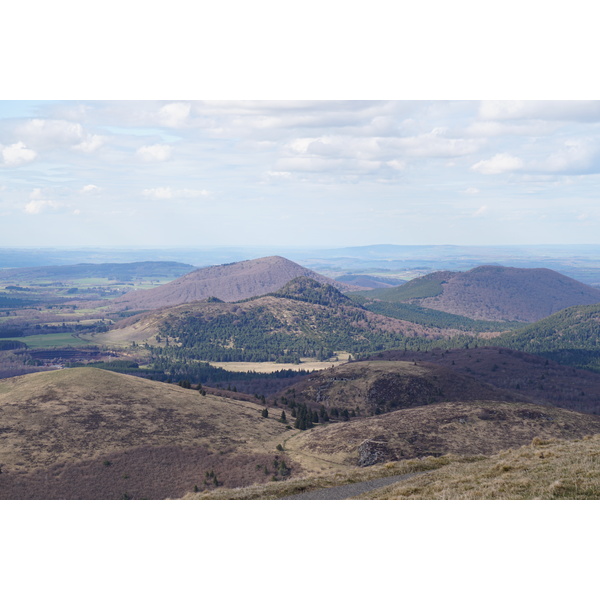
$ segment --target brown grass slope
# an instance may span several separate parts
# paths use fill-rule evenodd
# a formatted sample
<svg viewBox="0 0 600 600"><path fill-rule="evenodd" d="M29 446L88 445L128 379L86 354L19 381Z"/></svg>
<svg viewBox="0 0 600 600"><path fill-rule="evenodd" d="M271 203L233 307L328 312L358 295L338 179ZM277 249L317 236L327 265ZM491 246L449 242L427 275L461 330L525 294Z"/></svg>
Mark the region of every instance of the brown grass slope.
<svg viewBox="0 0 600 600"><path fill-rule="evenodd" d="M600 290L584 284L550 269L542 268L531 269L496 266L481 266L465 272L449 274L442 285L443 291L440 295L412 301L421 306L471 318L485 320L534 322L570 306L594 304L600 302Z"/></svg>
<svg viewBox="0 0 600 600"><path fill-rule="evenodd" d="M355 410L364 416L378 414L403 409L443 402L479 402L483 401L526 402L527 398L519 393L500 389L438 365L403 361L360 361L338 366L306 376L303 380L276 394L316 407L322 405L329 410L333 408Z"/></svg>
<svg viewBox="0 0 600 600"><path fill-rule="evenodd" d="M426 352L389 350L373 355L376 360L403 361L433 363L439 365L497 387L529 397L533 402L594 414L600 414L600 373L565 366L542 357L510 349L495 347L480 347L471 349L434 350Z"/></svg>
<svg viewBox="0 0 600 600"><path fill-rule="evenodd" d="M342 469L305 475L297 478L292 477L283 481L255 484L241 488L219 488L196 493L188 493L181 499L186 500L266 500L279 499L305 492L395 476L422 472L440 468L450 463L459 461L470 462L481 458L467 457L460 459L454 456L445 456L389 462L365 467L352 467L346 466Z"/></svg>
<svg viewBox="0 0 600 600"><path fill-rule="evenodd" d="M501 452L491 457L468 464L455 460L433 472L420 475L406 482L401 482L365 495L362 499L426 499L467 500L480 499L488 500L563 499L567 500L584 499L600 500L600 434L573 440L550 440L534 439L530 445Z"/></svg>
<svg viewBox="0 0 600 600"><path fill-rule="evenodd" d="M212 476L206 479L206 471L213 471L220 483L231 486L269 480L274 474L275 447L290 433L283 423L260 416L261 408L255 404L201 394L180 387L90 368L80 368L33 374L0 381L0 498L154 498L177 497L195 488L206 489L215 485Z"/></svg>
<svg viewBox="0 0 600 600"><path fill-rule="evenodd" d="M410 408L372 417L315 428L288 440L285 447L290 456L299 455L324 458L349 465L361 465L426 456L439 456L451 453L463 456L489 455L504 449L514 448L529 443L536 437L570 439L577 439L587 434L600 434L600 418L551 407L545 407L522 403L484 402L453 402Z"/></svg>
<svg viewBox="0 0 600 600"><path fill-rule="evenodd" d="M302 276L309 277L321 283L326 283L344 291L362 289L329 279L280 256L273 256L251 260L243 261L225 265L213 266L196 270L168 283L149 290L133 291L126 294L113 303L115 308L120 309L127 308L133 310L161 308L195 302L211 297L215 297L226 302L238 301L269 293L275 292L291 280Z"/></svg>

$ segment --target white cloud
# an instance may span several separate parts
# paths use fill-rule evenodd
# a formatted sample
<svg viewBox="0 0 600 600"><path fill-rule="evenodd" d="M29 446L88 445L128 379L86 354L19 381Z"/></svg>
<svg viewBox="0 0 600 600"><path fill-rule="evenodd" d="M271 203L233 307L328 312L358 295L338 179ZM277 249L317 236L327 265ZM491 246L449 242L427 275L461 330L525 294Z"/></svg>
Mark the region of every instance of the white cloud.
<svg viewBox="0 0 600 600"><path fill-rule="evenodd" d="M173 189L169 187L160 187L156 188L152 188L144 189L141 193L145 196L159 199L182 198L196 198L210 195L210 192L206 190L180 189Z"/></svg>
<svg viewBox="0 0 600 600"><path fill-rule="evenodd" d="M386 164L396 170L401 171L405 170L407 166L405 162L400 160L394 159L396 160L387 161Z"/></svg>
<svg viewBox="0 0 600 600"><path fill-rule="evenodd" d="M78 123L61 120L43 119L29 119L24 123L17 127L17 132L22 138L27 140L30 144L38 146L47 145L53 146L66 144L71 145L80 142L84 136L83 127Z"/></svg>
<svg viewBox="0 0 600 600"><path fill-rule="evenodd" d="M471 167L472 170L485 174L499 174L516 171L523 168L523 161L519 158L506 153L499 153L490 159L480 161Z"/></svg>
<svg viewBox="0 0 600 600"><path fill-rule="evenodd" d="M267 177L269 178L282 180L283 179L290 179L292 175L292 173L288 171L268 171L267 173Z"/></svg>
<svg viewBox="0 0 600 600"><path fill-rule="evenodd" d="M3 163L6 166L12 167L21 165L34 160L37 154L34 150L27 148L23 142L19 141L9 146L0 146Z"/></svg>
<svg viewBox="0 0 600 600"><path fill-rule="evenodd" d="M142 192L143 195L160 199L169 199L173 197L173 192L170 187L161 187L157 188L144 189Z"/></svg>
<svg viewBox="0 0 600 600"><path fill-rule="evenodd" d="M29 193L29 198L33 200L38 200L42 198L43 197L43 193L41 188L34 188L30 194Z"/></svg>
<svg viewBox="0 0 600 600"><path fill-rule="evenodd" d="M93 184L88 184L83 186L80 190L81 193L92 193L100 190L101 189L97 186Z"/></svg>
<svg viewBox="0 0 600 600"><path fill-rule="evenodd" d="M179 190L175 190L174 193L175 197L192 198L202 197L210 195L210 192L207 190L201 189L203 190L184 189Z"/></svg>
<svg viewBox="0 0 600 600"><path fill-rule="evenodd" d="M396 138L389 139L388 145L402 151L408 156L426 158L448 158L468 155L477 151L482 145L481 141L477 139L471 139L447 137L443 128L435 128L431 132L412 137Z"/></svg>
<svg viewBox="0 0 600 600"><path fill-rule="evenodd" d="M467 127L465 131L468 135L478 137L491 137L515 135L516 136L540 136L550 134L556 130L558 126L557 124L549 121L536 120L514 123L499 121L486 121L477 121Z"/></svg>
<svg viewBox="0 0 600 600"><path fill-rule="evenodd" d="M89 154L99 148L106 140L105 136L87 133L80 123L58 119L30 119L16 127L16 133L30 145L39 149L48 149L66 146Z"/></svg>
<svg viewBox="0 0 600 600"><path fill-rule="evenodd" d="M368 160L392 160L400 154L407 157L434 158L444 158L464 156L475 152L481 147L483 142L479 139L454 138L448 135L446 128L435 128L430 132L414 136L402 137L375 137L371 136L359 137L347 135L329 136L323 136L316 138L296 138L284 146L283 151L288 154L296 154L322 156L351 157Z"/></svg>
<svg viewBox="0 0 600 600"><path fill-rule="evenodd" d="M55 209L59 206L56 202L49 200L32 200L26 204L24 209L27 214L38 214L43 211L47 208L51 208Z"/></svg>
<svg viewBox="0 0 600 600"><path fill-rule="evenodd" d="M473 195L480 193L480 189L474 187L470 187L465 190L465 192L466 194Z"/></svg>
<svg viewBox="0 0 600 600"><path fill-rule="evenodd" d="M407 105L399 105L390 102L372 101L278 101L271 102L255 101L230 101L222 102L208 101L194 104L194 123L216 137L231 137L241 139L288 139L291 131L296 135L302 130L320 133L330 129L354 129L354 134L363 135L369 131L372 135L380 131L387 135L390 123L373 119L405 110Z"/></svg>
<svg viewBox="0 0 600 600"><path fill-rule="evenodd" d="M170 158L172 151L172 146L165 144L153 144L155 145L143 146L138 149L136 154L145 161L164 161Z"/></svg>
<svg viewBox="0 0 600 600"><path fill-rule="evenodd" d="M600 172L600 152L597 145L587 140L571 140L566 142L562 148L552 154L546 159L533 165L536 170L556 173L579 173Z"/></svg>
<svg viewBox="0 0 600 600"><path fill-rule="evenodd" d="M158 113L159 123L167 127L176 128L182 127L185 125L190 113L191 105L190 103L178 102L175 102L164 105L159 111Z"/></svg>
<svg viewBox="0 0 600 600"><path fill-rule="evenodd" d="M483 205L475 211L472 215L474 217L478 217L482 216L486 213L487 213L489 209L487 205Z"/></svg>
<svg viewBox="0 0 600 600"><path fill-rule="evenodd" d="M276 171L283 171L292 172L296 171L309 172L321 172L332 171L343 167L348 162L341 159L326 158L310 156L293 157L283 158L277 161L276 166Z"/></svg>
<svg viewBox="0 0 600 600"><path fill-rule="evenodd" d="M92 153L104 144L106 139L104 136L97 135L87 135L83 141L73 146L74 149L81 151L85 153Z"/></svg>

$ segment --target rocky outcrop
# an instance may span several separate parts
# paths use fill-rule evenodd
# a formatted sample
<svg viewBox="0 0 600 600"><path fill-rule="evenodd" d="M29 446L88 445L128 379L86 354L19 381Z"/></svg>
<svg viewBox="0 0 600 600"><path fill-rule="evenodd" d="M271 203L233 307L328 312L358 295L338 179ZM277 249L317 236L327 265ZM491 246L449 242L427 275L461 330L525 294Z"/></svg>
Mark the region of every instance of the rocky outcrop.
<svg viewBox="0 0 600 600"><path fill-rule="evenodd" d="M363 441L358 448L358 466L363 467L369 466L380 463L396 460L396 457L394 453L388 446L388 441L376 439L368 439Z"/></svg>

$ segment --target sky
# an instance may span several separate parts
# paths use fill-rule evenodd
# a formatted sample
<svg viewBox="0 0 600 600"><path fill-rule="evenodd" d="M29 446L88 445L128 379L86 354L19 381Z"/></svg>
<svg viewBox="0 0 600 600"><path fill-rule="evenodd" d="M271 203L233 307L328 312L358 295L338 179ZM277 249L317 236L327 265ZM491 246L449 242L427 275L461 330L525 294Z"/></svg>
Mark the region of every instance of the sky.
<svg viewBox="0 0 600 600"><path fill-rule="evenodd" d="M167 11L150 4L141 13L135 3L107 0L91 20L73 0L44 3L26 0L7 6L0 50L5 57L0 84L0 246L212 246L335 247L377 244L597 244L600 219L597 193L600 170L600 111L595 74L596 20L584 18L586 4L573 0L569 11L548 5L542 15L536 3L508 0L492 13L473 0L448 3L426 0L391 11L389 2L373 0L366 12L362 3L308 0L293 13L275 1L213 3L190 15L187 2L173 0Z"/></svg>
<svg viewBox="0 0 600 600"><path fill-rule="evenodd" d="M353 101L189 101L69 101L0 101L0 228L2 245L105 245L164 246L265 245L325 247L376 244L498 244L595 243L600 229L600 210L597 193L600 175L600 101Z"/></svg>

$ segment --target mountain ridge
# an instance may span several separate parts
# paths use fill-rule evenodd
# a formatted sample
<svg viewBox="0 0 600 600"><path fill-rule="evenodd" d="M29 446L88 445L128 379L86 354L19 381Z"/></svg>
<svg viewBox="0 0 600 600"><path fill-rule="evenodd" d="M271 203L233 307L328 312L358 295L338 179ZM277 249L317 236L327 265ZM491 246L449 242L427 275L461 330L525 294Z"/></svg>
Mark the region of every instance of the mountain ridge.
<svg viewBox="0 0 600 600"><path fill-rule="evenodd" d="M370 298L390 301L409 302L424 307L479 320L534 322L571 306L594 304L600 302L600 290L587 285L547 268L530 269L489 265L483 265L465 272L439 271L414 279L398 287L364 292L360 294Z"/></svg>
<svg viewBox="0 0 600 600"><path fill-rule="evenodd" d="M244 261L207 267L196 270L168 283L149 290L131 291L113 302L114 308L132 310L157 309L200 301L210 297L214 297L226 302L234 302L278 291L282 287L291 280L302 276L311 278L320 283L331 285L339 290L352 291L360 288L332 280L283 257L271 256Z"/></svg>

